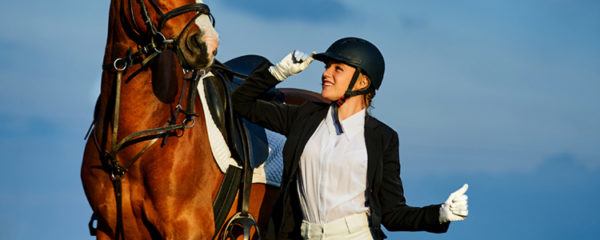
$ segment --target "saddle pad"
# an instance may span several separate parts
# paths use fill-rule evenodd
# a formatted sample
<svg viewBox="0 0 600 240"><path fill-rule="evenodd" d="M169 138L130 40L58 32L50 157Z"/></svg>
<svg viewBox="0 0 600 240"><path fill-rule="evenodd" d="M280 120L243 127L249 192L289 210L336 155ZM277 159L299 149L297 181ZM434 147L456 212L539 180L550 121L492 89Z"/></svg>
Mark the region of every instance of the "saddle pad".
<svg viewBox="0 0 600 240"><path fill-rule="evenodd" d="M215 76L210 72L202 76L198 85L198 93L201 101L204 114L209 141L214 158L222 173L225 173L229 165L241 167L232 157L223 134L219 130L212 117L206 99L203 82L205 78ZM269 146L269 154L267 160L262 164L254 169L253 179L252 183L261 183L279 187L280 185L282 171L283 167L282 152L285 141L285 137L283 136L277 137L274 133L267 130L267 135Z"/></svg>
<svg viewBox="0 0 600 240"><path fill-rule="evenodd" d="M264 166L264 172L266 179L267 184L278 187L280 187L282 173L283 171L283 157L282 153L284 145L286 141L286 137L284 135L265 129L269 146L269 154L267 160L260 166ZM257 171L255 168L255 175Z"/></svg>

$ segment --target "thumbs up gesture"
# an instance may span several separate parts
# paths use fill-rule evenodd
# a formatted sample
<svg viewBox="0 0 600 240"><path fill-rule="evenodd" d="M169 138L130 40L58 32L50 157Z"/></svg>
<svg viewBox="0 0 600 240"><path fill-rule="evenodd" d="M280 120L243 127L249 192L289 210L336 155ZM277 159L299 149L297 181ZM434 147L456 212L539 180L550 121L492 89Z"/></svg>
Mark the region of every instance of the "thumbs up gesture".
<svg viewBox="0 0 600 240"><path fill-rule="evenodd" d="M440 215L439 219L440 223L444 223L450 221L457 221L464 220L468 215L468 206L467 201L468 197L465 194L468 188L468 184L464 184L461 188L451 194L445 202L441 205L440 210Z"/></svg>

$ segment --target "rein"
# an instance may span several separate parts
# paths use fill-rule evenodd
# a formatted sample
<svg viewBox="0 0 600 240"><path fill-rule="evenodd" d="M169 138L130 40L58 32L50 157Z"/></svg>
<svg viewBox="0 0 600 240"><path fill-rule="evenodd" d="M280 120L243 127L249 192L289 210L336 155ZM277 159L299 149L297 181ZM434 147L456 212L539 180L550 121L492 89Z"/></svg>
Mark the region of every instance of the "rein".
<svg viewBox="0 0 600 240"><path fill-rule="evenodd" d="M117 210L117 222L115 238L125 239L122 209L122 178L128 170L159 138L164 137L162 145L174 131L181 130L181 137L186 128L192 128L195 124L195 117L199 116L194 110L194 102L198 81L206 74L206 70L190 70L192 77L185 78L176 111L172 115L171 120L164 126L145 130L133 133L120 140L118 138L121 92L123 75L128 68L139 63L142 67L130 76L131 78L140 72L146 70L147 64L167 49L179 50L177 43L183 34L195 19L204 14L210 17L214 27L214 19L207 5L199 3L185 5L164 13L160 9L154 0L148 0L160 17L158 28L154 25L143 0L136 0L140 6L144 22L151 33L149 44L143 44L141 31L135 20L132 1L129 0L130 22L124 18L124 12L121 13L123 27L128 35L138 44L138 51L134 53L131 47L124 58L118 58L113 61L103 65L103 70L116 71L115 82L114 106L110 150L102 149L99 144L95 130L92 130L93 139L97 149L105 161L106 170L110 177L113 184ZM172 18L195 10L196 15L188 22L175 39L167 39L161 31L166 22ZM124 167L117 160L117 153L124 148L133 144L150 140ZM89 226L91 235L95 235L96 230L92 224L98 217L93 213ZM186 110L182 106L187 81L192 82L188 88ZM176 122L179 113L185 114L185 119L180 123ZM121 12L125 1L122 1Z"/></svg>
<svg viewBox="0 0 600 240"><path fill-rule="evenodd" d="M103 159L107 160L106 164L107 170L113 183L117 209L117 231L116 235L121 234L121 239L125 239L123 227L122 212L121 180L128 170L159 138L163 137L163 146L168 138L174 130L182 130L181 136L186 128L192 128L195 124L195 117L200 116L194 110L194 100L196 88L201 76L196 70L192 70L193 77L184 79L184 86L182 89L180 100L176 107L176 111L166 126L139 131L128 135L119 141L117 137L118 133L120 109L122 77L126 67L115 67L116 74L115 104L113 115L113 122L111 132L111 142L109 151L103 150L100 146L96 134L96 130L92 132L95 144L99 152L103 153ZM136 143L149 140L149 142L124 166L119 163L117 159L117 155L119 151L126 147ZM191 83L188 89L187 104L187 109L182 109L182 102L185 89L185 83L189 80ZM181 123L176 123L177 116L180 112L186 116Z"/></svg>

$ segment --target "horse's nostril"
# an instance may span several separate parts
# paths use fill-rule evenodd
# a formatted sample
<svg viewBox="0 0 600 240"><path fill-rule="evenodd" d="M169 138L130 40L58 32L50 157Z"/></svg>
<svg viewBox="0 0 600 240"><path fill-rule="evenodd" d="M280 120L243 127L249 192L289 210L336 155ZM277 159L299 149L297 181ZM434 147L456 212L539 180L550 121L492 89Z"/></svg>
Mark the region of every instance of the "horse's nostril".
<svg viewBox="0 0 600 240"><path fill-rule="evenodd" d="M201 47L201 43L202 43L201 37L199 33L195 33L190 36L189 36L188 40L188 44L190 48L192 48L197 49Z"/></svg>

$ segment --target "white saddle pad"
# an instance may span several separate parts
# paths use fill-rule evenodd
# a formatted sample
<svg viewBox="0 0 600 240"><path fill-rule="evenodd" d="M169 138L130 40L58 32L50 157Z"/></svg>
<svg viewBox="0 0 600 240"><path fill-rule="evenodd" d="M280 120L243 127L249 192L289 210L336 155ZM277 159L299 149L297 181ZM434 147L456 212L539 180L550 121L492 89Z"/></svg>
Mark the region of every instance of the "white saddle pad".
<svg viewBox="0 0 600 240"><path fill-rule="evenodd" d="M223 135L217 127L212 117L206 101L203 82L205 78L215 76L209 72L200 78L197 90L201 100L204 113L207 131L212 153L215 161L224 174L229 166L232 165L240 167L232 157ZM269 154L267 160L261 165L254 169L253 179L253 183L261 183L279 187L281 180L281 176L283 168L282 152L285 141L285 137L283 135L267 130L266 129L267 138L269 145Z"/></svg>

